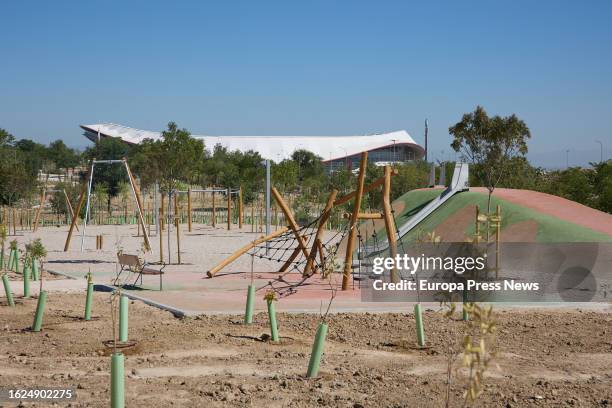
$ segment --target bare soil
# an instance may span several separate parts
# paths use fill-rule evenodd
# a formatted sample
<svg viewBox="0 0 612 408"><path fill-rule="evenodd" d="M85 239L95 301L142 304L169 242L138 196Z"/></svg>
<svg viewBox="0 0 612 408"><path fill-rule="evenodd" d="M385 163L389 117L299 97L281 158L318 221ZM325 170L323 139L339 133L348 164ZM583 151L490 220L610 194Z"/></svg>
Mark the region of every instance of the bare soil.
<svg viewBox="0 0 612 408"><path fill-rule="evenodd" d="M465 332L466 322L446 318L439 312L428 310L424 314L428 347L420 349L415 346L415 326L413 316L406 314L337 314L329 317L329 332L319 378L305 379L310 351L319 316L300 314L278 314L281 341L275 344L267 341L269 331L266 314L256 314L253 326L243 326L241 316L208 316L178 319L167 313L139 302L130 302L130 339L137 342L133 348L125 349L127 407L306 407L319 406L342 407L443 407L446 384L447 345L455 331L458 338ZM496 366L486 374L485 389L475 405L483 407L604 407L612 405L612 314L604 312L569 310L523 310L496 311L498 323ZM110 350L102 344L113 337L108 293L95 293L93 321L82 321L84 295L49 293L42 333L29 332L37 300L25 299L14 308L0 307L0 386L39 387L75 387L78 396L70 407L108 407L109 403ZM451 391L451 407L463 406L466 377L458 356L453 369L454 381ZM23 406L44 406L39 403L27 403Z"/></svg>

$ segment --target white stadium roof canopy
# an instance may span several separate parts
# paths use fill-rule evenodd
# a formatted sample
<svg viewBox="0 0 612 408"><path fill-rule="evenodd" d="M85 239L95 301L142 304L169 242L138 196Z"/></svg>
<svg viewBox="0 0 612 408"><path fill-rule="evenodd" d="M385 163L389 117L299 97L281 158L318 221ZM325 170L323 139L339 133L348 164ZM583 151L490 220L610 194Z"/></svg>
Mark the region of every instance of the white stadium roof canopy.
<svg viewBox="0 0 612 408"><path fill-rule="evenodd" d="M192 137L203 140L206 148L211 150L215 145L219 144L231 151L236 150L245 152L251 150L258 152L264 158L278 161L291 158L292 153L297 150L304 149L312 152L322 157L325 161L338 159L368 151L395 145L400 146L410 146L419 152L418 157L422 156L424 151L422 147L415 142L405 130L401 130L386 133L352 136L210 136L192 135ZM98 137L115 137L131 144L137 144L146 139L158 140L163 136L160 132L142 130L111 123L102 123L89 125L80 125L86 131L85 135L93 141Z"/></svg>

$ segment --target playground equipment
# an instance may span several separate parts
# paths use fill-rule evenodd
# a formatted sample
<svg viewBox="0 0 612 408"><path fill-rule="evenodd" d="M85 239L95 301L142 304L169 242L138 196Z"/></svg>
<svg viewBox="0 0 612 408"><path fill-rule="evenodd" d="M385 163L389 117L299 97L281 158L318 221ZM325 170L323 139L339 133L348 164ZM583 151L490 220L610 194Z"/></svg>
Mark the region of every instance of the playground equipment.
<svg viewBox="0 0 612 408"><path fill-rule="evenodd" d="M275 288L272 281L268 286L282 295L293 293L296 288L318 271L322 273L335 269L334 260L343 237L348 234L343 270L342 289L347 291L353 267L353 256L358 236L359 220L370 219L383 219L393 257L397 252L397 228L392 212L390 199L391 177L398 173L385 165L384 176L365 186L367 162L367 151L361 155L357 189L337 199L338 192L334 189L329 195L324 209L316 219L303 226L298 225L289 207L279 192L272 187L272 195L283 213L288 225L276 231L257 239L241 248L206 273L210 279L221 270L243 254L248 253L252 256L284 263L278 271L283 274L275 281L282 282L285 273L296 271L302 274L302 281L287 285L281 289ZM333 210L353 201L353 209L349 216L349 222L331 237L323 241L324 228ZM383 200L382 212L368 213L360 212L363 195L380 187ZM399 278L394 270L390 278L396 282Z"/></svg>
<svg viewBox="0 0 612 408"><path fill-rule="evenodd" d="M410 218L407 222L400 226L398 230L398 237L401 238L412 230L426 218L441 206L453 196L458 193L469 189L469 165L466 163L456 162L451 182L449 186L437 197L430 202L416 214ZM377 249L370 246L365 246L365 252L368 253L382 251L389 247L389 239L380 243Z"/></svg>
<svg viewBox="0 0 612 408"><path fill-rule="evenodd" d="M75 219L75 214L72 205L68 196L65 189L43 189L41 193L40 202L35 215L33 227L33 231L36 232L38 228L41 213L44 206L47 200L47 195L55 193L62 193L65 200L66 206L68 210L70 220ZM77 230L78 232L78 225Z"/></svg>
<svg viewBox="0 0 612 408"><path fill-rule="evenodd" d="M138 208L138 221L142 229L145 248L149 251L151 247L143 214L144 212L140 191L126 159L116 160L98 160L94 159L88 172L86 180L83 184L78 202L77 208L75 213L79 215L86 198L86 205L85 216L83 220L83 227L81 231L81 251L83 251L85 233L90 213L90 206L91 192L95 167L96 164L105 165L112 165L117 164L125 166L132 192ZM73 216L69 231L65 242L64 251L68 251L73 231L77 224L78 217Z"/></svg>

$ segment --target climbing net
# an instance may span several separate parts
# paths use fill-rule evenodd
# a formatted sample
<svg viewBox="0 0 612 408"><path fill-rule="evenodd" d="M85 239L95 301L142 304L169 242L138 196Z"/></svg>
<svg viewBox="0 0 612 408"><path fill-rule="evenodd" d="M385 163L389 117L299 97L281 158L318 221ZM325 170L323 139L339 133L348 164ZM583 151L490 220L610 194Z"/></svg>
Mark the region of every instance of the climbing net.
<svg viewBox="0 0 612 408"><path fill-rule="evenodd" d="M321 215L294 231L289 229L277 237L257 245L247 252L252 258L252 265L255 258L276 262L282 265L280 269L281 274L257 290L273 291L280 298L296 293L299 287L310 283L306 282L318 271L324 278L337 269L336 256L341 242L350 229L348 225L338 230L315 246L315 239L317 228L323 215ZM310 255L312 267L308 274L303 274L309 258L304 254L309 251L314 251L318 253ZM297 273L302 275L301 280L291 282L286 279L286 274ZM296 234L301 237L307 251L303 250Z"/></svg>

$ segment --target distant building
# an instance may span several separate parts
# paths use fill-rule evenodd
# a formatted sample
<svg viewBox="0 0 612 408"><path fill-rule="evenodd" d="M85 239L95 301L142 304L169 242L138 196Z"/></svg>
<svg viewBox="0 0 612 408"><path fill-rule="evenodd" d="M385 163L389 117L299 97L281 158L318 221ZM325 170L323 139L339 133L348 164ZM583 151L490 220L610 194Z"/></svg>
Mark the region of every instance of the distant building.
<svg viewBox="0 0 612 408"><path fill-rule="evenodd" d="M231 151L236 150L244 152L252 150L257 152L264 158L278 162L290 158L294 151L303 149L310 151L323 158L323 163L331 170L346 166L353 168L358 167L361 152L368 151L368 157L369 161L378 165L407 162L420 159L424 156L424 148L417 144L405 130L386 133L354 136L207 136L191 135L195 138L203 140L206 148L210 150L216 145L220 145ZM130 144L137 144L147 138L156 140L161 138L161 132L147 131L110 123L102 123L89 125L81 125L85 136L94 142L104 137L116 137Z"/></svg>

